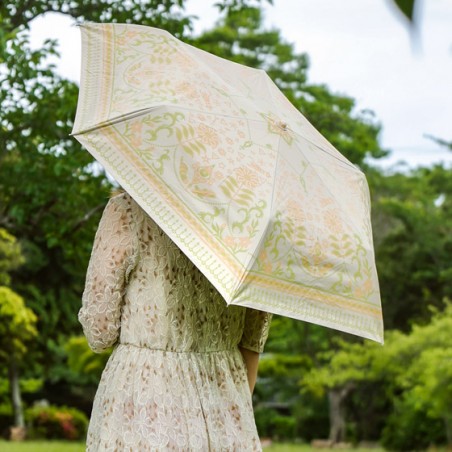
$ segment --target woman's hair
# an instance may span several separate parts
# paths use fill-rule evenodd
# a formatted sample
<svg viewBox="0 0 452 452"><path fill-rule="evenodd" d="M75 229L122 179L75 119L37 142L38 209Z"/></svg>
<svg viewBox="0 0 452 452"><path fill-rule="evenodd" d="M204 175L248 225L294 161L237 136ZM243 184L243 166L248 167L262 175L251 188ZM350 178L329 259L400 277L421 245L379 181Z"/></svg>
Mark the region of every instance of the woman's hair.
<svg viewBox="0 0 452 452"><path fill-rule="evenodd" d="M116 187L113 187L110 191L110 198L126 192L126 190L120 186Z"/></svg>

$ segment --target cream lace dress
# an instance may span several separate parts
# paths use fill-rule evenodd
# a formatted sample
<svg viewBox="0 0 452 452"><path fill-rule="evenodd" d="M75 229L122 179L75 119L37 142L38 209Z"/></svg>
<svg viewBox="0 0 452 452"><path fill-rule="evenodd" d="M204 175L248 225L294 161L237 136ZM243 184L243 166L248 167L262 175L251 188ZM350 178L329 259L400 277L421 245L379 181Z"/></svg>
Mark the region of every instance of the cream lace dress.
<svg viewBox="0 0 452 452"><path fill-rule="evenodd" d="M114 349L103 372L95 397L87 437L87 451L252 451L261 450L255 422L245 363L237 345L262 353L268 335L272 314L237 306L227 306L221 295L197 268L126 192L109 199L96 232L87 272L85 288L78 317L92 351L100 352L113 345Z"/></svg>

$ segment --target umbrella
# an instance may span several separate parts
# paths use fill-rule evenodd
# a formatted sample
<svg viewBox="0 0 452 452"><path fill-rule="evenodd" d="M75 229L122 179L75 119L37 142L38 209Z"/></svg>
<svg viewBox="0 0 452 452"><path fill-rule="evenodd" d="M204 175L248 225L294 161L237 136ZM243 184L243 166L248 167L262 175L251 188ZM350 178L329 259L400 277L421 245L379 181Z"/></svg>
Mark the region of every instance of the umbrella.
<svg viewBox="0 0 452 452"><path fill-rule="evenodd" d="M370 197L365 175L328 142L288 100L263 70L247 67L216 56L183 42L162 29L130 24L100 24L89 22L82 24L82 67L78 105L72 134L108 171L206 276L227 302L314 323L383 343L383 322L370 219Z"/></svg>

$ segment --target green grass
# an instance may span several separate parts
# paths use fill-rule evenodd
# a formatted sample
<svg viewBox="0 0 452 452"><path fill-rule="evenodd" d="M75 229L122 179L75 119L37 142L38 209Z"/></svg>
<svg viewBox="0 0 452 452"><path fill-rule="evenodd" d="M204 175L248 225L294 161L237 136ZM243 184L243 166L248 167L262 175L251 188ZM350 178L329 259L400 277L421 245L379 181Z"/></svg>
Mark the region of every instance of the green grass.
<svg viewBox="0 0 452 452"><path fill-rule="evenodd" d="M5 452L85 452L85 447L84 443L78 443L59 441L28 441L20 442L0 441L0 451ZM277 443L263 449L267 452L311 452L314 450L308 445L286 444L279 444ZM340 452L370 452L382 452L384 449L349 449L351 450L341 449Z"/></svg>
<svg viewBox="0 0 452 452"><path fill-rule="evenodd" d="M343 449L313 449L310 445L302 444L290 444L276 443L272 445L263 449L266 452L301 452L326 451L349 452L382 452L385 450L379 448L365 449L361 448Z"/></svg>
<svg viewBox="0 0 452 452"><path fill-rule="evenodd" d="M50 441L26 441L20 442L0 441L0 451L5 452L85 452L85 444L80 442Z"/></svg>
<svg viewBox="0 0 452 452"><path fill-rule="evenodd" d="M76 442L78 443L59 441L31 441L17 442L1 441L0 439L0 451L5 452L85 452L85 443ZM277 443L263 449L266 452L308 452L317 451L320 449L313 449L308 445L286 444ZM382 452L384 449L352 449L348 450L344 449L335 449L335 450L339 452ZM327 449L331 451L334 449Z"/></svg>

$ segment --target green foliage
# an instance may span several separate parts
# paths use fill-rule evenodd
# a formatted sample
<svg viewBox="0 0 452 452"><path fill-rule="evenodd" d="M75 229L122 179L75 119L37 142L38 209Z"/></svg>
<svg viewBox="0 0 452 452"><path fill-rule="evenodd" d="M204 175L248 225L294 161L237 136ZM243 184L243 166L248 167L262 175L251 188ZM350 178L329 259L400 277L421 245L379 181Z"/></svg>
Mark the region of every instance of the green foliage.
<svg viewBox="0 0 452 452"><path fill-rule="evenodd" d="M7 402L3 403L0 403L0 435L3 435L14 422L14 418L13 411L11 403Z"/></svg>
<svg viewBox="0 0 452 452"><path fill-rule="evenodd" d="M88 424L88 419L84 413L74 408L51 406L44 407L40 406L35 406L25 411L25 417L28 428L28 435L30 439L55 439L78 440L84 439L86 435Z"/></svg>
<svg viewBox="0 0 452 452"><path fill-rule="evenodd" d="M4 378L0 378L0 437L3 432L7 432L8 428L14 423L14 417L10 394L10 383L8 379ZM44 383L42 379L23 379L19 382L21 394L25 396L36 393L42 389Z"/></svg>
<svg viewBox="0 0 452 452"><path fill-rule="evenodd" d="M11 279L10 278L9 272L17 268L24 263L25 259L21 252L21 248L15 237L10 234L4 229L0 227L0 285L6 286L10 284Z"/></svg>
<svg viewBox="0 0 452 452"><path fill-rule="evenodd" d="M444 429L444 424L441 419L429 417L424 411L416 408L413 404L413 400L409 398L403 397L395 400L395 405L393 410L389 415L387 419L381 435L381 444L385 449L403 451L408 450L412 451L419 450L425 450L432 444L445 444L447 440Z"/></svg>
<svg viewBox="0 0 452 452"><path fill-rule="evenodd" d="M67 342L65 349L67 353L67 362L71 371L75 373L80 377L84 377L90 382L97 382L100 380L101 374L111 354L111 350L100 353L94 353L89 347L85 337L83 335L78 337L71 337Z"/></svg>
<svg viewBox="0 0 452 452"><path fill-rule="evenodd" d="M381 126L370 111L356 111L355 99L333 93L324 85L313 85L308 82L309 57L296 51L277 29L264 29L260 0L222 0L217 3L221 14L216 26L198 36L191 35L192 18L183 13L184 0L145 0L138 2L39 0L33 2L13 1L0 3L0 249L0 284L11 286L17 293L0 291L0 311L6 313L5 321L0 321L0 336L7 338L15 315L15 345L0 342L0 352L11 346L23 355L34 337L38 345L26 354L25 372L43 377L47 385L68 382L80 398L88 399L109 354L93 356L81 338L73 337L81 333L77 319L86 268L96 227L112 186L105 174L76 140L70 138L79 87L58 75L46 58L59 56L57 42L48 39L39 50L30 49L28 29L30 21L48 11L60 12L78 20L132 22L164 28L187 41L218 55L248 65L265 69L294 105L348 158L365 169L371 187L373 227L387 336L384 347L329 329L275 315L265 355L261 360L255 398L258 402L271 401L289 411L296 424L296 435L308 438L326 436L328 408L325 397L315 398L333 386L355 382L357 399L367 401L366 408L351 399L353 407L378 426L388 413L387 400L403 398L394 416L389 416L385 433L388 445L412 444L408 438L418 421L424 424L420 431L435 430L439 422L447 423L447 407L451 406L450 391L450 324L440 312L445 309L444 298L452 298L452 233L452 171L440 165L405 173L384 173L365 165L365 158L387 155L377 141ZM255 414L261 430L290 430L286 416L275 424L279 412L261 406ZM30 308L37 314L37 326L27 313L28 327L21 331L20 315ZM398 2L407 16L412 17L414 1ZM366 434L366 417L361 415L356 431ZM375 405L380 417L374 420L364 409ZM25 260L19 271L17 266L19 245ZM61 394L69 394L63 383L59 388ZM437 307L439 317L435 317L432 307ZM411 418L408 409L417 414ZM300 379L304 390L300 395Z"/></svg>
<svg viewBox="0 0 452 452"><path fill-rule="evenodd" d="M296 439L296 419L291 416L283 416L278 413L278 411L271 408L257 407L255 410L255 417L257 429L260 437L270 437L279 441L292 440Z"/></svg>
<svg viewBox="0 0 452 452"><path fill-rule="evenodd" d="M373 207L372 218L376 250L376 256L386 329L398 329L407 332L413 323L427 322L432 314L428 306L435 306L442 310L444 306L443 301L445 297L452 297L452 287L449 282L452 271L452 171L440 165L436 165L431 168L420 168L409 173L382 174L374 170L368 170L368 177L371 190Z"/></svg>
<svg viewBox="0 0 452 452"><path fill-rule="evenodd" d="M369 110L355 112L355 102L352 98L341 95L332 94L325 85L312 85L307 82L308 55L296 53L293 44L286 42L278 29L264 29L263 24L263 12L259 7L243 6L239 8L229 8L220 18L214 28L191 40L190 43L221 57L256 68L264 69L295 107L300 110L317 129L350 160L358 164L362 164L367 156L378 158L388 153L379 146L377 138L380 130L380 125Z"/></svg>
<svg viewBox="0 0 452 452"><path fill-rule="evenodd" d="M113 2L109 0L91 0L87 2L80 0L34 0L28 3L21 0L12 0L0 3L0 17L2 21L2 29L7 32L24 26L28 27L30 22L35 18L45 13L54 12L68 15L81 21L86 20L97 22L114 22L127 23L132 22L164 28L178 36L183 35L186 31L191 29L192 16L186 16L183 12L184 0L143 0L139 2ZM229 3L224 0L224 4Z"/></svg>
<svg viewBox="0 0 452 452"><path fill-rule="evenodd" d="M410 332L390 331L386 333L385 346L369 341L359 344L351 344L341 341L341 350L322 354L323 365L312 369L300 379L303 393L312 393L322 397L328 388L339 388L351 383L357 387L365 385L369 388L369 384L383 384L386 391L385 396L397 401L402 397L404 403L397 406L399 415L388 422L385 428L388 444L392 441L401 441L406 438L405 450L410 449L410 429L406 430L406 436L400 429L403 423L414 426L414 419L420 415L429 417L427 424L443 425L442 434L434 438L438 440L444 440L446 433L452 426L450 409L452 402L452 302L445 300L445 308L442 312L434 308L430 323L423 325L414 325ZM401 413L404 408L416 414ZM395 426L390 423L396 421L402 423ZM380 397L379 393L375 391L375 397ZM397 431L397 440L394 436Z"/></svg>
<svg viewBox="0 0 452 452"><path fill-rule="evenodd" d="M394 3L398 8L410 22L413 22L414 18L414 14L416 2L416 0L393 0Z"/></svg>
<svg viewBox="0 0 452 452"><path fill-rule="evenodd" d="M20 357L24 355L27 350L26 344L38 334L35 325L37 319L32 310L26 307L23 299L17 294L7 287L0 286L0 361L8 363L12 357Z"/></svg>
<svg viewBox="0 0 452 452"><path fill-rule="evenodd" d="M150 0L139 2L112 2L101 0L88 2L62 0L26 2L16 0L0 4L0 50L0 105L2 113L0 121L0 225L20 239L26 261L20 272L12 272L12 285L38 315L39 334L33 360L47 376L54 374L54 355L48 353L48 345L58 331L68 335L81 333L77 318L85 273L95 231L111 187L105 173L69 134L73 125L78 93L78 85L60 77L48 60L49 56L59 57L57 43L53 40L46 40L42 47L34 50L30 49L28 28L31 20L46 12L58 12L69 15L78 20L134 22L165 28L180 37L190 30L192 18L183 14L183 0L164 1Z"/></svg>
<svg viewBox="0 0 452 452"><path fill-rule="evenodd" d="M274 416L273 420L274 429L276 434L273 436L279 441L289 441L295 439L296 431L295 426L296 428L296 421L293 417L289 416Z"/></svg>
<svg viewBox="0 0 452 452"><path fill-rule="evenodd" d="M254 411L256 426L260 437L272 437L274 429L273 420L279 414L276 410L268 408L262 407L255 407Z"/></svg>

